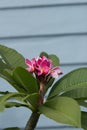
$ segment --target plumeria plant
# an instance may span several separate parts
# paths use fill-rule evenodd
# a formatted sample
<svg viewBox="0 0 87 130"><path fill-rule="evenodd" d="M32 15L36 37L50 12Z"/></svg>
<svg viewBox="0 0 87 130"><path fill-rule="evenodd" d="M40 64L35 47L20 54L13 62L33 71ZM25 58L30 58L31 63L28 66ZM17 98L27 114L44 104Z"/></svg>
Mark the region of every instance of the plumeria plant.
<svg viewBox="0 0 87 130"><path fill-rule="evenodd" d="M36 127L39 118L41 114L43 114L47 117L57 122L70 125L76 127L82 128L85 130L87 130L87 112L82 109L81 110L82 106L87 107L87 101L86 103L87 97L87 68L78 68L59 78L59 77L62 73L62 72L59 66L59 59L56 55L52 54L50 54L50 55L45 52L41 52L41 54L37 57L30 60L31 59L26 59L19 53L15 50L6 46L0 45L0 77L4 79L15 88L15 92L5 91L0 91L0 112L4 112L5 108L18 107L26 107L26 108L31 110L32 112L31 116L29 118L28 122L26 123L25 130L34 130ZM19 130L19 128L6 128L3 130ZM14 99L16 100L11 100Z"/></svg>

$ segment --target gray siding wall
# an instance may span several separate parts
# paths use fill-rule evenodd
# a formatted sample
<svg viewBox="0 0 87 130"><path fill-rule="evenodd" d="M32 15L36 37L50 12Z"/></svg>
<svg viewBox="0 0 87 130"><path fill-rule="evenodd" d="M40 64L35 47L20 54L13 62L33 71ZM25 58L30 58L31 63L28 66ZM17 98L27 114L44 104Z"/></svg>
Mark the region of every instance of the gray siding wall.
<svg viewBox="0 0 87 130"><path fill-rule="evenodd" d="M29 58L36 57L41 51L45 51L49 53L53 53L59 56L60 57L61 65L64 74L75 68L80 67L87 66L87 0L45 0L43 1L39 0L33 1L35 0L14 0L16 1L8 0L1 0L0 3L0 44L6 45L15 49L16 49L26 57L24 58ZM19 126L24 127L25 124L28 118L27 116L30 111L23 109L25 108L15 109L13 108L9 110L4 111L6 112L4 113L0 113L0 126L1 128L9 126ZM58 124L42 116L40 122L39 120L38 126L57 126ZM6 82L1 79L0 80L1 84L0 86L2 90L13 90ZM10 112L11 110L11 114L9 114Z"/></svg>

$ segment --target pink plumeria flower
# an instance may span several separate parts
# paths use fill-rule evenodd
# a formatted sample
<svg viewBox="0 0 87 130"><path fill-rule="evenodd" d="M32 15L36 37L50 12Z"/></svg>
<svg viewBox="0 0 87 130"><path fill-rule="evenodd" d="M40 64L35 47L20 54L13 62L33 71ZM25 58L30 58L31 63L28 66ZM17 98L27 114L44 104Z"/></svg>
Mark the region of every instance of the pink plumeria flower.
<svg viewBox="0 0 87 130"><path fill-rule="evenodd" d="M33 73L35 70L36 61L34 57L31 61L28 59L25 60L26 65L27 63L28 68L26 68L29 72Z"/></svg>
<svg viewBox="0 0 87 130"><path fill-rule="evenodd" d="M43 74L46 74L44 75L48 74L50 68L51 62L51 61L44 56L43 57L39 57L37 60L36 65L38 66L36 67L37 73L38 77L39 76Z"/></svg>
<svg viewBox="0 0 87 130"><path fill-rule="evenodd" d="M26 59L25 62L28 66L27 70L32 73L34 73L38 76L45 75L50 75L54 78L57 78L61 73L62 75L62 73L59 67L54 67L51 60L44 56L40 57L35 58L37 59L33 58L31 61L28 59Z"/></svg>

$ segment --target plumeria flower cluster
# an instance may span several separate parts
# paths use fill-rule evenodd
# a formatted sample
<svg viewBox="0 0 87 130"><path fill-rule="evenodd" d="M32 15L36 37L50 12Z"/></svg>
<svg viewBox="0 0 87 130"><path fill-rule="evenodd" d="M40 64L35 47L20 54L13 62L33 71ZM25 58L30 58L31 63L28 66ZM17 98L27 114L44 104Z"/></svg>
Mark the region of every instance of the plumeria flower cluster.
<svg viewBox="0 0 87 130"><path fill-rule="evenodd" d="M28 66L27 70L32 73L36 73L34 74L39 77L40 76L44 76L42 75L47 76L49 75L53 78L57 78L61 73L62 75L62 73L59 67L56 66L56 67L53 66L52 61L52 60L44 56L40 57L34 58L32 60L26 59L25 62L27 65Z"/></svg>
<svg viewBox="0 0 87 130"><path fill-rule="evenodd" d="M44 100L44 95L43 97L45 90L45 85L46 85L50 82L52 78L57 78L61 73L62 75L62 73L59 67L55 66L57 67L53 66L52 62L53 61L45 56L43 56L41 57L33 58L32 60L26 59L25 62L26 63L28 67L26 68L27 70L28 71L33 74L35 74L36 77L39 82L40 87L39 90L40 98L38 102L39 106L41 104L43 104Z"/></svg>

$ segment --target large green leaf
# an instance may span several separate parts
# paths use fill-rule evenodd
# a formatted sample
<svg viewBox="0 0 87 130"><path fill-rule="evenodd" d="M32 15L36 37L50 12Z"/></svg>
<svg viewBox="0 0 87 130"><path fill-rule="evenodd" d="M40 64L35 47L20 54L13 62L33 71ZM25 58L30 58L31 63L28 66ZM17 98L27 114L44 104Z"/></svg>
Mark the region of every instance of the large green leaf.
<svg viewBox="0 0 87 130"><path fill-rule="evenodd" d="M46 116L58 122L71 125L78 127L81 127L81 115L80 108L78 104L74 99L66 97L56 97L52 99L51 99L45 103L46 104L40 106L39 109L40 112Z"/></svg>
<svg viewBox="0 0 87 130"><path fill-rule="evenodd" d="M13 71L12 71L8 69L4 69L3 73L4 75L4 77L3 78L9 82L18 92L22 93L26 93L26 89L23 87L21 87L21 86L18 82L17 83L13 77Z"/></svg>
<svg viewBox="0 0 87 130"><path fill-rule="evenodd" d="M26 67L25 62L25 60L23 56L15 50L11 48L9 48L3 45L0 45L0 68L6 68L4 67L11 69L16 68L14 67L20 66L25 68ZM5 67L2 66L3 64L4 66Z"/></svg>
<svg viewBox="0 0 87 130"><path fill-rule="evenodd" d="M81 88L76 89L66 92L65 91L62 95L61 93L61 96L66 96L74 98L78 100L79 99L84 99L82 100L87 99L87 87L83 87Z"/></svg>
<svg viewBox="0 0 87 130"><path fill-rule="evenodd" d="M26 68L25 60L23 56L15 50L11 48L5 47L7 46L0 45L0 77L1 77L10 83L11 85L15 87L15 88L19 88L19 89L16 90L18 90L21 89L14 83L14 81L11 76L10 73L8 73L8 75L5 71L5 70L9 70L9 72L12 71L13 69L14 68L20 66L24 68Z"/></svg>
<svg viewBox="0 0 87 130"><path fill-rule="evenodd" d="M20 88L24 88L26 91L26 93L29 93L27 94L32 93L37 93L38 92L38 88L37 81L32 74L28 72L28 71L21 67L16 67L18 68L14 69L13 74L13 76L14 80L18 83L16 84L20 84L18 85L22 87Z"/></svg>
<svg viewBox="0 0 87 130"><path fill-rule="evenodd" d="M87 112L83 112L80 114L82 114L81 118L82 128L85 130L87 130Z"/></svg>
<svg viewBox="0 0 87 130"><path fill-rule="evenodd" d="M64 76L54 84L49 95L49 99L51 97L57 96L55 95L60 95L65 92L75 89L80 88L87 87L87 68L80 68L78 69L77 69L73 71L72 71Z"/></svg>

